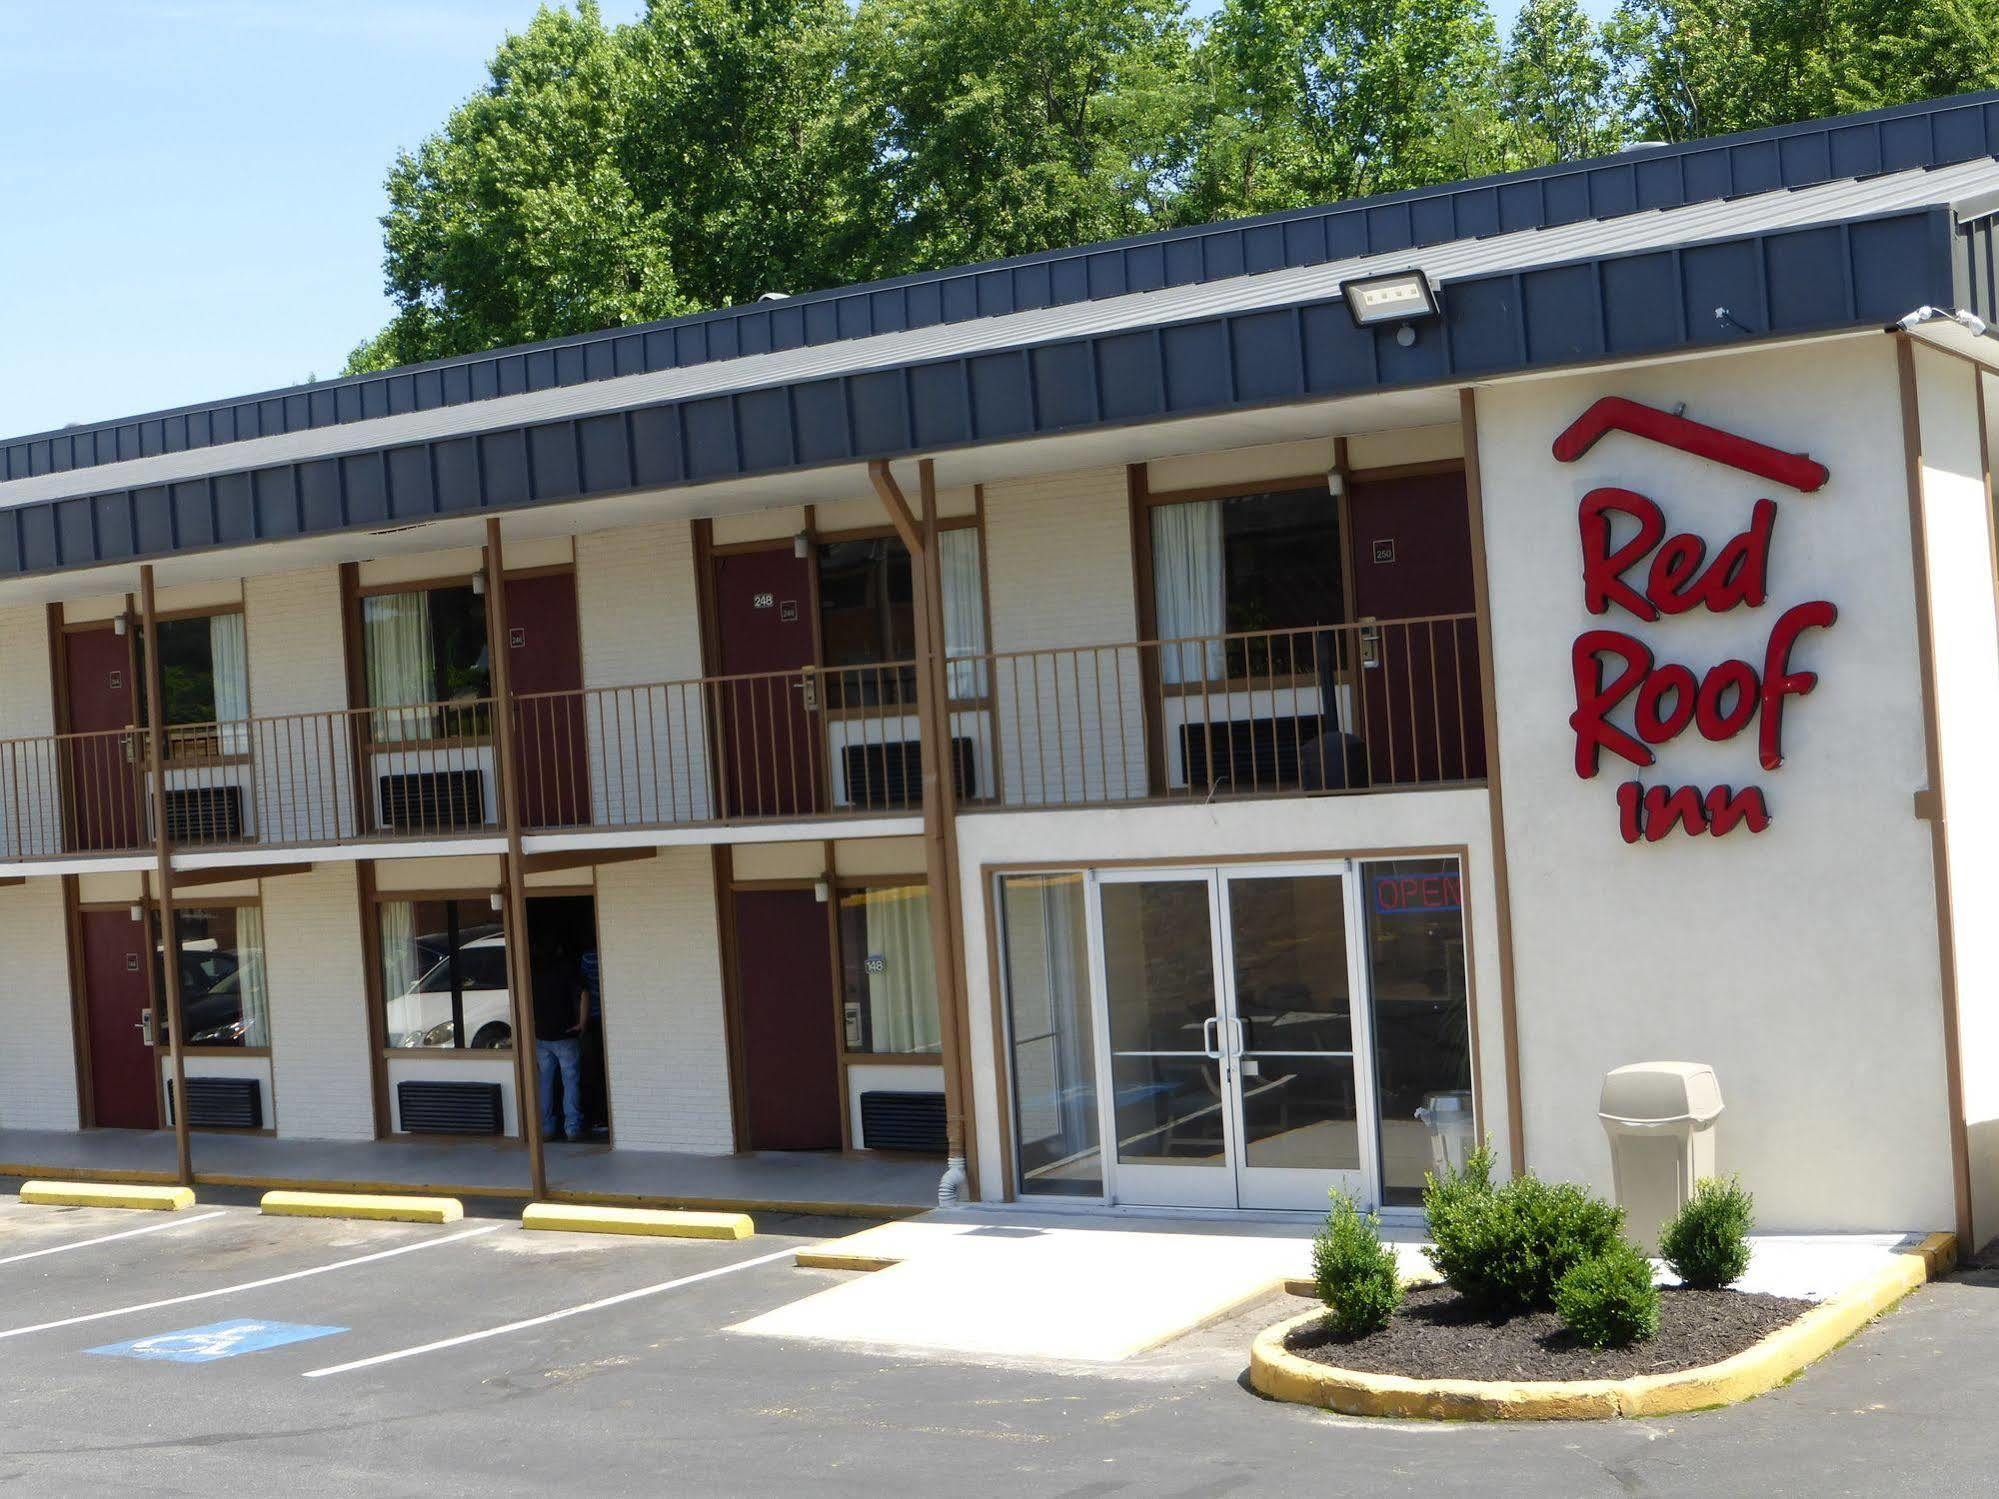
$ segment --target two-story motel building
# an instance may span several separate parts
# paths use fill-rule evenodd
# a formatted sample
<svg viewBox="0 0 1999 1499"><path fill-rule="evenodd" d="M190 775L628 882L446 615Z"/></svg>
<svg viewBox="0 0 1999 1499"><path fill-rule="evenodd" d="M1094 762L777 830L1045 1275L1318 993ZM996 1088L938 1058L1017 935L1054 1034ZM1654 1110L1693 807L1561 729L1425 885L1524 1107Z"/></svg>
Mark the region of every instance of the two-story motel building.
<svg viewBox="0 0 1999 1499"><path fill-rule="evenodd" d="M947 1191L978 1202L1249 1211L1320 1209L1332 1185L1407 1210L1444 1141L1482 1132L1511 1166L1608 1185L1595 1093L1608 1067L1661 1056L1711 1062L1726 1094L1720 1151L1776 1229L1999 1226L1999 805L1988 769L1999 691L1990 461L1999 96L1978 96L912 277L0 443L0 1168L256 1182L376 1182L591 1197L913 1208ZM524 975L541 960L587 986L582 1142L542 1141Z"/></svg>

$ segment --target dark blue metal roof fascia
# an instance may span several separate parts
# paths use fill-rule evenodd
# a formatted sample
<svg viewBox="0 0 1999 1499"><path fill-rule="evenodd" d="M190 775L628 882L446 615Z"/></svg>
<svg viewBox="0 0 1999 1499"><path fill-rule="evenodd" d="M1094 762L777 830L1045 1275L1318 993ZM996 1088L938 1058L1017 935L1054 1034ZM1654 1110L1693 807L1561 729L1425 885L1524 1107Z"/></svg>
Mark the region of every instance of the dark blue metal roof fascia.
<svg viewBox="0 0 1999 1499"><path fill-rule="evenodd" d="M35 502L0 512L0 577L39 574L342 530L370 530L457 516L1015 440L1737 343L1745 336L1713 317L1720 306L1760 337L1883 325L1919 304L1948 301L1960 263L1950 209L1927 209L1448 281L1440 289L1442 316L1405 349L1388 329L1356 330L1341 298L1223 315L418 442L132 489Z"/></svg>
<svg viewBox="0 0 1999 1499"><path fill-rule="evenodd" d="M0 481L537 390L1107 297L1516 231L1999 155L1999 93L1987 93L1787 126L1292 212L932 272L651 324L566 338L25 437L0 444Z"/></svg>
<svg viewBox="0 0 1999 1499"><path fill-rule="evenodd" d="M1999 324L1999 200L1958 204L1955 217L1954 296L1950 306L1972 312L1990 324Z"/></svg>

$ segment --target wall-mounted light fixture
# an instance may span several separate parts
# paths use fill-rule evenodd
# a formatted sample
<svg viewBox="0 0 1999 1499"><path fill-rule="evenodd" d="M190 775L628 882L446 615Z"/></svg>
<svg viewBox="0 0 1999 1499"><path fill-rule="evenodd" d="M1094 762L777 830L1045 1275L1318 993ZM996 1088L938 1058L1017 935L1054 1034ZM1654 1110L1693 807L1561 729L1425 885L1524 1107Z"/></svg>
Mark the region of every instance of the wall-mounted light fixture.
<svg viewBox="0 0 1999 1499"><path fill-rule="evenodd" d="M1405 348L1416 341L1415 322L1438 316L1440 310L1435 291L1424 272L1419 269L1405 271L1352 279L1343 283L1342 288L1353 323L1363 329L1385 325L1397 325L1396 341Z"/></svg>
<svg viewBox="0 0 1999 1499"><path fill-rule="evenodd" d="M127 634L129 622L128 616L121 614L113 620L114 634L119 637L123 637Z"/></svg>
<svg viewBox="0 0 1999 1499"><path fill-rule="evenodd" d="M503 908L503 897L500 892L496 891L490 894L489 898L491 909L496 912L500 912Z"/></svg>
<svg viewBox="0 0 1999 1499"><path fill-rule="evenodd" d="M827 903L830 899L831 888L829 879L823 876L815 881L813 888L815 901L821 904Z"/></svg>
<svg viewBox="0 0 1999 1499"><path fill-rule="evenodd" d="M473 574L470 580L470 585L475 596L483 596L486 592L486 578L483 571Z"/></svg>
<svg viewBox="0 0 1999 1499"><path fill-rule="evenodd" d="M1337 469L1328 469L1326 476L1327 488L1330 496L1338 498L1344 495L1346 491L1346 481L1343 473Z"/></svg>
<svg viewBox="0 0 1999 1499"><path fill-rule="evenodd" d="M132 922L137 923L142 922L145 918L145 907L140 904L134 904L129 907L129 915Z"/></svg>
<svg viewBox="0 0 1999 1499"><path fill-rule="evenodd" d="M800 531L793 536L793 554L795 558L804 559L809 555L809 540L807 534Z"/></svg>

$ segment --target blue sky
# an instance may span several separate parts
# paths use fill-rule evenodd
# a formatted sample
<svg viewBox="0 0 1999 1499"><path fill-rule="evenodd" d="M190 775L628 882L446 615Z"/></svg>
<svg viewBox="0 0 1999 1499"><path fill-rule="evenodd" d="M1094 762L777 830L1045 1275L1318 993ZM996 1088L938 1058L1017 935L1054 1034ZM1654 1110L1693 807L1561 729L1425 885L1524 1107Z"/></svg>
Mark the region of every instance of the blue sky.
<svg viewBox="0 0 1999 1499"><path fill-rule="evenodd" d="M533 16L532 0L0 0L0 353L0 437L244 393L337 373L349 349L384 323L391 309L381 290L379 229L384 171L398 148L414 145L484 78L482 65L503 33ZM602 0L606 17L620 21L643 11L643 0ZM1499 0L1501 25L1510 23L1516 0Z"/></svg>

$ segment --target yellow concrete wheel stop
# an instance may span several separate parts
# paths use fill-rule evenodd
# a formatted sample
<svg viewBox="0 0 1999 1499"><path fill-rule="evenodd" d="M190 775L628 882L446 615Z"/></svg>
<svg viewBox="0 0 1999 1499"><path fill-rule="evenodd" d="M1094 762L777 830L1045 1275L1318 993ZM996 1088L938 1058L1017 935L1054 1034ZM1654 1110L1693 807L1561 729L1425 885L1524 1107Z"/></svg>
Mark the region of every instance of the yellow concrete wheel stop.
<svg viewBox="0 0 1999 1499"><path fill-rule="evenodd" d="M265 1193L261 1200L261 1211L267 1215L337 1218L420 1223L448 1223L460 1221L464 1215L461 1202L457 1198L276 1190Z"/></svg>
<svg viewBox="0 0 1999 1499"><path fill-rule="evenodd" d="M533 1203L525 1209L522 1219L523 1229L589 1233L601 1233L701 1239L738 1240L752 1236L754 1228L751 1218L744 1213L683 1211L541 1203Z"/></svg>
<svg viewBox="0 0 1999 1499"><path fill-rule="evenodd" d="M94 1182L38 1181L26 1182L20 1190L19 1200L27 1204L116 1208L164 1211L179 1211L195 1204L195 1195L191 1188L180 1186Z"/></svg>

